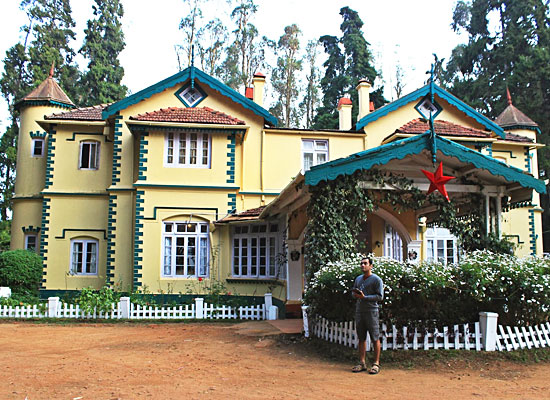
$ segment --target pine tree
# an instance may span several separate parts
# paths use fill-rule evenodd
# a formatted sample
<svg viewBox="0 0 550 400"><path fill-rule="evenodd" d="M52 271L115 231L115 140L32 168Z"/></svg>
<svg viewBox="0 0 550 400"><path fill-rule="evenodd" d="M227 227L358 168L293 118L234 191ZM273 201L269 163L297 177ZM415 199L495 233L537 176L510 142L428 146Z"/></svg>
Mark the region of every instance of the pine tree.
<svg viewBox="0 0 550 400"><path fill-rule="evenodd" d="M364 25L357 12L347 7L343 7L340 11L343 21L340 27L343 36L339 39L333 36L324 36L319 39L329 57L324 64L325 74L321 81L323 96L322 106L318 108L313 127L338 129L338 116L336 108L339 100L344 94L350 95L353 103L358 105L358 96L355 88L360 79L367 78L373 85L379 74L372 65L373 57L369 49L369 44L364 37L361 29ZM379 107L386 103L382 93L384 87L380 87L369 96L375 107ZM358 107L354 107L352 117L354 121L357 117Z"/></svg>
<svg viewBox="0 0 550 400"><path fill-rule="evenodd" d="M37 85L46 79L50 70L52 61L55 65L55 76L62 88L75 103L79 102L80 94L78 82L80 77L80 73L74 61L75 53L71 46L71 41L75 40L76 35L74 31L75 23L71 15L70 0L23 0L21 6L27 13L31 22L23 28L33 37L28 50L29 63L27 69L33 86Z"/></svg>
<svg viewBox="0 0 550 400"><path fill-rule="evenodd" d="M297 25L293 24L284 28L285 32L280 38L277 44L276 51L279 55L276 68L272 71L272 85L277 98L276 104L270 109L278 119L283 127L298 127L300 118L300 108L295 104L299 94L299 83L297 77L298 72L302 70L302 60L298 53L300 47L299 36L301 32Z"/></svg>
<svg viewBox="0 0 550 400"><path fill-rule="evenodd" d="M189 8L187 15L183 18L181 20L179 27L184 33L184 45L176 45L176 52L178 56L179 69L181 70L191 65L193 53L193 47L199 43L202 32L202 28L201 30L203 16L201 7L203 2L207 0L182 0ZM187 62L187 65L181 65L180 61L180 55L182 52Z"/></svg>
<svg viewBox="0 0 550 400"><path fill-rule="evenodd" d="M120 0L94 0L96 4L92 6L95 19L88 20L84 43L80 51L89 61L87 70L83 75L80 83L82 92L82 105L91 105L114 102L125 97L127 93L127 87L121 84L125 69L120 65L119 56L125 45L120 18L125 14Z"/></svg>

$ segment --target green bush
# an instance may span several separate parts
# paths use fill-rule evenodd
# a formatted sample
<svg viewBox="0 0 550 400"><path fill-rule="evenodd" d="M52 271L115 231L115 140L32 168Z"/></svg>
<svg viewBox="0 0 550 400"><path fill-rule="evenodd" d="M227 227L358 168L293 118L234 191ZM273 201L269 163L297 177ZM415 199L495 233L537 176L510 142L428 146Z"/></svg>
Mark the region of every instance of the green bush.
<svg viewBox="0 0 550 400"><path fill-rule="evenodd" d="M519 258L506 254L498 254L487 251L474 251L462 259L458 264L446 266L433 262L424 262L417 265L402 263L391 259L374 257L373 272L381 277L385 285L384 299L381 305L381 318L387 322L399 325L423 325L438 324L449 325L476 321L480 311L491 311L499 313L499 323L506 325L538 324L549 320L550 312L550 259L538 257ZM347 260L328 264L315 273L308 285L304 299L314 313L333 321L345 321L354 319L354 301L349 291L355 278L362 273L359 267L360 255L354 255Z"/></svg>
<svg viewBox="0 0 550 400"><path fill-rule="evenodd" d="M14 294L29 295L37 294L42 276L42 258L33 251L23 250L13 250L0 253L0 286L9 286Z"/></svg>
<svg viewBox="0 0 550 400"><path fill-rule="evenodd" d="M99 291L92 288L85 288L81 290L79 295L75 298L75 302L79 305L81 310L87 313L92 314L94 311L99 312L111 312L113 304L118 303L121 296L120 293L116 292L107 286L103 286Z"/></svg>

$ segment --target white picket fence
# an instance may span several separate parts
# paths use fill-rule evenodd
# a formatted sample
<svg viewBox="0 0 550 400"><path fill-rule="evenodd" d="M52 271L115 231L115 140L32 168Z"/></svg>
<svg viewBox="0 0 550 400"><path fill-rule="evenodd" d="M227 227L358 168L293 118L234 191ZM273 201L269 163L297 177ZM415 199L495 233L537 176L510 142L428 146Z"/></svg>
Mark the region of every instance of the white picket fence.
<svg viewBox="0 0 550 400"><path fill-rule="evenodd" d="M525 327L512 327L499 325L496 344L499 351L510 351L520 349L530 349L535 348L550 347L550 322L538 325Z"/></svg>
<svg viewBox="0 0 550 400"><path fill-rule="evenodd" d="M399 328L394 325L390 327L383 323L380 333L380 338L382 350L417 350L442 349L449 350L454 349L475 350L480 351L482 347L480 326L479 321L471 324L454 325L451 329L444 327L441 331L436 328L428 330L404 327ZM330 342L356 348L358 344L354 321L337 323L328 321L323 318L317 317L312 320L310 329L314 336ZM367 350L370 351L372 345L368 334L367 337Z"/></svg>
<svg viewBox="0 0 550 400"><path fill-rule="evenodd" d="M265 294L265 304L250 306L235 307L220 305L216 305L205 303L203 298L195 298L193 304L189 305L169 307L142 306L131 303L129 297L122 297L119 302L111 305L111 311L105 312L88 312L81 310L79 305L67 304L60 301L58 297L50 297L47 303L42 306L0 306L0 318L59 318L82 319L239 319L254 320L277 319L278 309L272 305L272 294Z"/></svg>

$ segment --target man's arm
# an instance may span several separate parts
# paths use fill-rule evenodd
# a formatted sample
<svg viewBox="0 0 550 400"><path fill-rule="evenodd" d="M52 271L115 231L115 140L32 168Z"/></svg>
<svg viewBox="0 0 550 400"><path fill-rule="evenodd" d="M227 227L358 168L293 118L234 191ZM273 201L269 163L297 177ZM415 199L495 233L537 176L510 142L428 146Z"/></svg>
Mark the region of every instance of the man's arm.
<svg viewBox="0 0 550 400"><path fill-rule="evenodd" d="M374 301L378 302L383 300L383 284L381 280L379 280L377 285L376 288L376 293L368 295L367 295L363 298L364 300L374 302Z"/></svg>

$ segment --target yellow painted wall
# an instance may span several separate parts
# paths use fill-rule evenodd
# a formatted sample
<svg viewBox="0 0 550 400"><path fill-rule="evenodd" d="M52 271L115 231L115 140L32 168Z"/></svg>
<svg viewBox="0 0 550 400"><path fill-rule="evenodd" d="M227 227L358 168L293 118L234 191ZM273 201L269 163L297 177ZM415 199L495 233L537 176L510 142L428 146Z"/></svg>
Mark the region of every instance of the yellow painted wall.
<svg viewBox="0 0 550 400"><path fill-rule="evenodd" d="M11 227L12 225L10 247L12 250L24 248L25 242L25 235L21 227L27 227L31 226L41 228L42 204L42 199L20 199L18 200L14 200L12 208L12 218ZM40 242L40 234L38 233L37 238L38 239L37 246Z"/></svg>

